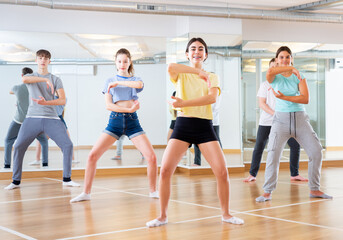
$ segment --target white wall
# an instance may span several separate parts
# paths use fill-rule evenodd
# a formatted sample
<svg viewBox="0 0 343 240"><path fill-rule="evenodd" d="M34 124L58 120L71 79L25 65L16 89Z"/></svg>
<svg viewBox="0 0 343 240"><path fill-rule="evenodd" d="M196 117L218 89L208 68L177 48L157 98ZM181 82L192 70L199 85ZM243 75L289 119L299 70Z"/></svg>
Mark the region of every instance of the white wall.
<svg viewBox="0 0 343 240"><path fill-rule="evenodd" d="M343 140L342 136L343 130L343 106L342 108L343 98L342 90L343 88L343 69L333 69L327 72L326 73L325 82L326 110L326 145L329 147L343 147Z"/></svg>
<svg viewBox="0 0 343 240"><path fill-rule="evenodd" d="M243 40L269 41L290 42L324 43L343 43L343 24L315 23L310 23L279 21L253 20L244 19L242 22L242 26Z"/></svg>

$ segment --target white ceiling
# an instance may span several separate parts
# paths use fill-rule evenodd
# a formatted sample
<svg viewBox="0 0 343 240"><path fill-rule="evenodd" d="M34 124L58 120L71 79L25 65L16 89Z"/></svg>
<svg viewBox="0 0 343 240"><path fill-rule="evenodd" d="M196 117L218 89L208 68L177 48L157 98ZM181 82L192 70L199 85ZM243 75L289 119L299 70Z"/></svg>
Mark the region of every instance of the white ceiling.
<svg viewBox="0 0 343 240"><path fill-rule="evenodd" d="M166 48L167 41L165 38L153 37L134 37L107 35L89 35L54 33L18 32L0 31L0 61L30 61L34 60L34 53L40 48L45 48L51 50L54 59L102 59L113 60L113 56L119 47L124 47L130 50L134 59L145 58L150 58L157 54L164 53ZM141 0L137 1L130 1L137 3L170 4L200 6L223 7L274 10L278 10L310 3L315 2L310 0L216 0L193 0L189 1L179 0ZM241 36L237 35L224 35L206 34L205 38L209 46L236 46L241 44L242 40ZM341 49L341 46L332 46L330 45L291 43L293 49L313 49L322 50ZM269 43L250 42L243 47L247 50L258 51L264 50L272 52L277 44ZM312 12L343 14L343 1L337 1L339 5L326 7ZM112 3L117 1L110 0Z"/></svg>

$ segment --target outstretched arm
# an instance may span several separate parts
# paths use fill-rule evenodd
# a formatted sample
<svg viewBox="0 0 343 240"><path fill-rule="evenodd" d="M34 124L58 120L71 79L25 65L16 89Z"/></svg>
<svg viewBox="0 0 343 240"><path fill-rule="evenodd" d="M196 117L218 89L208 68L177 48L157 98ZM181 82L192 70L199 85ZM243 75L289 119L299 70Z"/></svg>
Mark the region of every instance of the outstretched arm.
<svg viewBox="0 0 343 240"><path fill-rule="evenodd" d="M112 96L111 94L107 93L105 93L105 97L106 107L107 110L112 111L123 113L132 113L136 111L140 108L139 102L137 101L135 101L133 106L129 108L125 107L119 106L118 105L113 103Z"/></svg>
<svg viewBox="0 0 343 240"><path fill-rule="evenodd" d="M172 102L172 106L175 108L189 107L194 106L200 106L209 105L215 103L218 95L219 93L219 89L216 87L212 88L210 88L209 91L208 95L193 99L187 100L182 100L181 98L173 97L173 96L170 98L174 99L174 102Z"/></svg>
<svg viewBox="0 0 343 240"><path fill-rule="evenodd" d="M47 86L48 89L50 87L52 95L54 92L54 88L52 82L47 78L40 77L34 76L23 76L22 79L23 83L28 84L30 84L40 82L46 82Z"/></svg>
<svg viewBox="0 0 343 240"><path fill-rule="evenodd" d="M141 81L117 81L113 82L108 85L108 88L107 92L109 93L110 88L113 88L119 85L120 85L132 88L136 88L141 89L143 86L143 82Z"/></svg>
<svg viewBox="0 0 343 240"><path fill-rule="evenodd" d="M300 74L298 70L292 66L280 66L282 67L277 66L276 67L272 67L268 69L266 74L266 78L269 83L272 83L274 80L276 75L278 74L287 73L292 72L290 73L295 74L300 81L302 80Z"/></svg>
<svg viewBox="0 0 343 240"><path fill-rule="evenodd" d="M207 82L209 87L210 87L210 83L208 74L204 71L203 70L192 67L191 67L181 64L172 63L168 65L168 72L171 78L175 80L177 80L180 73L185 73L198 74L200 78L201 78Z"/></svg>
<svg viewBox="0 0 343 240"><path fill-rule="evenodd" d="M284 94L279 91L276 93L273 88L273 91L275 96L280 99L296 103L307 104L309 103L309 93L306 79L304 79L298 84L299 88L300 95L296 96L285 96Z"/></svg>
<svg viewBox="0 0 343 240"><path fill-rule="evenodd" d="M32 98L33 101L41 105L64 105L66 104L66 100L65 93L63 88L59 89L57 91L59 97L58 99L50 100L46 101L44 97L40 96L39 99L34 99Z"/></svg>

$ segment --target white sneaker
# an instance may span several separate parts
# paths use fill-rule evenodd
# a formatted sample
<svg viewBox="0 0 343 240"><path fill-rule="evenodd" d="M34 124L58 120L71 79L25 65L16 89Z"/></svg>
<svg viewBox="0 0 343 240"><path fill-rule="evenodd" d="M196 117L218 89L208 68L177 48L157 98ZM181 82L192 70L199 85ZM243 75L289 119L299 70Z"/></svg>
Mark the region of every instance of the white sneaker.
<svg viewBox="0 0 343 240"><path fill-rule="evenodd" d="M84 193L82 193L76 197L70 200L70 203L78 202L83 201L89 201L90 199L90 194L87 194L83 192Z"/></svg>
<svg viewBox="0 0 343 240"><path fill-rule="evenodd" d="M36 160L34 161L29 163L29 165L39 165L42 163L40 161Z"/></svg>
<svg viewBox="0 0 343 240"><path fill-rule="evenodd" d="M158 199L159 197L159 192L157 191L153 192L150 192L149 195L150 198L154 198Z"/></svg>
<svg viewBox="0 0 343 240"><path fill-rule="evenodd" d="M70 182L63 182L63 186L74 187L80 187L80 184L72 181L68 181Z"/></svg>
<svg viewBox="0 0 343 240"><path fill-rule="evenodd" d="M20 185L17 185L12 183L10 184L6 187L3 189L8 190L12 190L16 188L20 188Z"/></svg>

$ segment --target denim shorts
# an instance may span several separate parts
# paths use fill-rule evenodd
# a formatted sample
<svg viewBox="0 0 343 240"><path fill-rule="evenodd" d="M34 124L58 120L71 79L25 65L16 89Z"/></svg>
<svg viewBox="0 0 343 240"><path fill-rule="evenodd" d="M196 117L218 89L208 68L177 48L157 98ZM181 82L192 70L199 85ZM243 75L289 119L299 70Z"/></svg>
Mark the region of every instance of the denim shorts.
<svg viewBox="0 0 343 240"><path fill-rule="evenodd" d="M145 134L145 133L140 125L138 117L136 112L132 113L126 113L112 112L109 119L109 122L107 126L103 132L104 132L117 139L117 140L123 135L127 135L129 139L131 139L135 137L140 135Z"/></svg>

